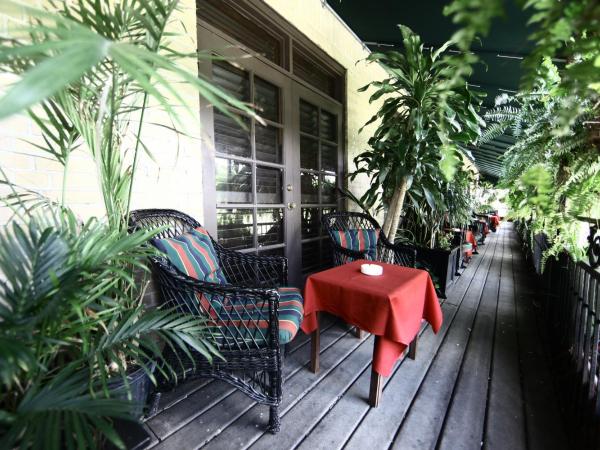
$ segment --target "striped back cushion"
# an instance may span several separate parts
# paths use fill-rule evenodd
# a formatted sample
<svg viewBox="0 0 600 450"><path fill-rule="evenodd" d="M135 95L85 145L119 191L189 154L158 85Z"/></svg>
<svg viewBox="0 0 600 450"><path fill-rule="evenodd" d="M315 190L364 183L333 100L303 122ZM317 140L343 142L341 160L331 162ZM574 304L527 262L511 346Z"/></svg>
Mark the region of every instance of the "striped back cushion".
<svg viewBox="0 0 600 450"><path fill-rule="evenodd" d="M157 239L152 239L152 244L164 253L165 253L170 262L182 272L191 277L199 280L221 284L228 284L227 280L218 263L218 258L210 237L204 228L199 227L188 232L173 238Z"/></svg>
<svg viewBox="0 0 600 450"><path fill-rule="evenodd" d="M372 260L376 260L377 254L377 243L380 230L378 229L349 229L351 230L341 231L333 230L332 233L334 241L339 245L344 248L357 251L367 251L367 259Z"/></svg>

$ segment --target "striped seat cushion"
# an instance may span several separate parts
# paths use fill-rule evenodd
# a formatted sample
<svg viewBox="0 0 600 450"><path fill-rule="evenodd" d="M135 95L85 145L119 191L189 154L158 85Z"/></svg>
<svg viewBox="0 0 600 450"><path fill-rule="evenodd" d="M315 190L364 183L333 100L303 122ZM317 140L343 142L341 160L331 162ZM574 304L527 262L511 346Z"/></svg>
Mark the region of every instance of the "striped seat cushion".
<svg viewBox="0 0 600 450"><path fill-rule="evenodd" d="M367 259L372 260L376 260L377 256L377 245L380 229L350 229L345 231L339 230L333 230L332 235L335 242L342 247L348 249L356 251L367 251Z"/></svg>
<svg viewBox="0 0 600 450"><path fill-rule="evenodd" d="M218 338L219 344L235 347L244 342L252 347L256 345L264 346L269 338L269 310L268 303L261 305L240 298L234 300L234 304L223 305L219 315L219 319L213 321L212 326L219 329L220 333ZM303 299L299 290L292 287L282 287L277 290L280 296L279 307L279 338L280 344L284 345L290 342L298 332L303 316Z"/></svg>

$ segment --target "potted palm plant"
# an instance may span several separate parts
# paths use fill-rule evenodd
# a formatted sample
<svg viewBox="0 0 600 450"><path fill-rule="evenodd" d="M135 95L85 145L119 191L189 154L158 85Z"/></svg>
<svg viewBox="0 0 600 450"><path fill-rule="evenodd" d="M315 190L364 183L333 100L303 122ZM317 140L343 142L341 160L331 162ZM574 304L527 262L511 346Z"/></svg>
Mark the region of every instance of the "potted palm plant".
<svg viewBox="0 0 600 450"><path fill-rule="evenodd" d="M185 83L230 116L229 105L255 116L254 111L219 88L181 67L180 58L191 56L169 46L175 33L169 29L178 0L142 0L103 2L84 0L77 2L46 2L44 11L20 2L0 5L0 11L9 22L16 11L19 27L9 27L12 36L0 42L0 70L17 78L0 100L0 119L25 111L38 126L44 142L35 148L63 165L63 190L58 204L22 187L13 186L0 168L0 173L11 192L2 200L15 211L15 218L0 233L0 397L0 448L96 448L106 439L123 449L123 441L114 430L114 419L138 420L149 381L177 376L182 361L198 351L209 359L216 355L201 318L162 308L148 309L142 301L147 274L146 261L152 250L145 244L155 231L128 233L127 226L132 191L140 152L152 152L142 138L148 106L160 107L174 125L168 128L176 134L181 123L178 111L192 110L177 89L177 83ZM81 221L68 207L66 196L70 157L74 151L88 152L97 166L98 180L106 212L104 216ZM163 347L179 355L174 359L164 358Z"/></svg>
<svg viewBox="0 0 600 450"><path fill-rule="evenodd" d="M418 191L408 193L408 199L401 227L398 231L397 238L416 246L418 263L429 271L436 285L439 295L445 298L447 289L455 280L458 275L461 264L461 254L460 247L462 243L460 237L456 240L457 233L453 230L462 229L469 222L474 202L472 193L473 173L463 167L459 167L455 176L450 182L443 179L430 180L428 189L431 194L429 199L420 196ZM440 186L435 189L431 188L434 182Z"/></svg>
<svg viewBox="0 0 600 450"><path fill-rule="evenodd" d="M444 204L444 195L457 170L462 171L462 144L475 142L485 124L475 109L480 103L481 95L472 92L465 82L457 82L453 76L455 69L451 60L440 57L453 42L448 42L438 49L424 49L421 39L407 27L399 26L402 34L403 52L393 51L371 54L368 59L381 65L389 72L389 78L371 83L361 89L375 88L370 98L371 102L384 98L382 106L367 124L377 122L378 126L369 141L370 148L355 158L356 170L350 178L365 174L370 178L371 184L359 201L368 209L377 204L386 209L383 231L393 241L398 230L410 223L414 225L409 233L401 233L400 240L412 235L412 241L422 248L420 252L423 267L431 266L427 261L430 249L438 246L438 235L443 232L444 217L448 210ZM438 279L447 279L445 274Z"/></svg>
<svg viewBox="0 0 600 450"><path fill-rule="evenodd" d="M163 357L162 346L201 352L211 359L214 353L201 321L195 317L164 309L147 311L141 301L140 287L132 275L132 269L147 270L144 263L152 249L142 245L153 233L140 231L132 234L110 228L106 223L93 219L81 224L69 209L49 206L37 208L24 224L15 220L0 233L0 268L3 278L0 288L0 368L0 445L4 448L26 447L57 449L73 446L96 448L106 439L123 448L122 440L112 429L112 421L117 418L130 420L139 418L147 388L146 379L155 381L154 364L161 376L171 377L178 369ZM115 380L126 388L117 390Z"/></svg>

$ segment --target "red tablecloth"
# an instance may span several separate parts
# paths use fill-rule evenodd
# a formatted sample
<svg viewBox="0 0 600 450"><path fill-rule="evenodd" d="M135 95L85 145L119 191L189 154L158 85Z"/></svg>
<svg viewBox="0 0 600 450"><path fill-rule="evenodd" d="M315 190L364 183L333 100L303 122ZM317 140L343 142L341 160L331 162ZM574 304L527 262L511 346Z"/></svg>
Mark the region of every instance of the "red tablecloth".
<svg viewBox="0 0 600 450"><path fill-rule="evenodd" d="M428 320L436 334L442 323L442 313L434 286L429 275L426 271L382 263L377 263L384 267L384 275L372 277L360 273L360 265L369 261L359 260L351 263L333 268L310 276L307 280L304 295L304 319L300 328L306 333L310 333L318 329L317 312L322 311L329 312L364 330L381 337L377 341L373 357L373 369L381 375L388 377L395 363L419 331L422 319Z"/></svg>
<svg viewBox="0 0 600 450"><path fill-rule="evenodd" d="M472 244L474 252L476 249L477 251L477 243L475 238L473 232L469 230L469 231L466 232L466 236L465 238L466 242L468 242Z"/></svg>
<svg viewBox="0 0 600 450"><path fill-rule="evenodd" d="M486 235L490 233L488 225L486 220L484 220L480 219L479 222L483 223L483 231L485 235Z"/></svg>

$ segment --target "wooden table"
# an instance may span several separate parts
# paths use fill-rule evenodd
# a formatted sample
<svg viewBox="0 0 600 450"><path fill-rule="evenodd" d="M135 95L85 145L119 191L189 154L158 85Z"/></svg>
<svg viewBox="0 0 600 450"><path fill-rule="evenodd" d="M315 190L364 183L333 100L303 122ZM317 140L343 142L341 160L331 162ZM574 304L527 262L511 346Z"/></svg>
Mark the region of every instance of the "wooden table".
<svg viewBox="0 0 600 450"><path fill-rule="evenodd" d="M432 281L427 271L382 263L377 263L384 267L383 276L371 277L360 273L360 265L368 261L355 261L310 276L307 280L304 295L304 309L305 315L302 325L303 332L311 333L311 370L316 373L319 369L320 333L318 327L318 311L328 312L342 318L348 323L375 335L369 404L374 407L378 406L381 396L382 376L389 376L395 363L408 347L410 358L414 359L416 355L416 338L423 318L432 325L434 332L438 331L442 322L442 314Z"/></svg>

